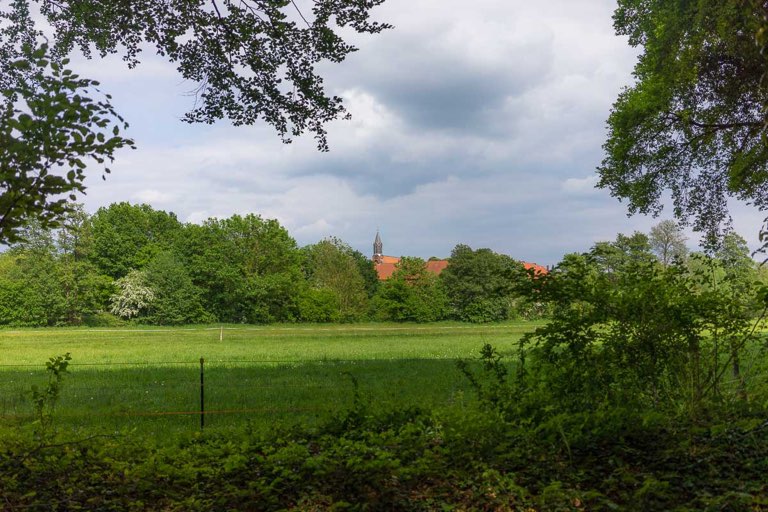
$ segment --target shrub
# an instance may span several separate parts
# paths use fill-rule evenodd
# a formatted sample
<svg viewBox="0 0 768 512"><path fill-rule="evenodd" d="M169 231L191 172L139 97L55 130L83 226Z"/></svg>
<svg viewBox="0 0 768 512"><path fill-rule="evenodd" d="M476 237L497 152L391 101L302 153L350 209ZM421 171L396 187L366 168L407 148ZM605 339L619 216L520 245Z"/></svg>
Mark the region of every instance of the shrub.
<svg viewBox="0 0 768 512"><path fill-rule="evenodd" d="M121 327L127 325L127 322L112 314L107 312L98 312L84 316L83 321L83 325L90 327Z"/></svg>
<svg viewBox="0 0 768 512"><path fill-rule="evenodd" d="M332 290L328 289L323 289L307 288L301 295L299 299L299 313L301 320L306 322L321 323L338 322L340 319L340 310L338 298Z"/></svg>

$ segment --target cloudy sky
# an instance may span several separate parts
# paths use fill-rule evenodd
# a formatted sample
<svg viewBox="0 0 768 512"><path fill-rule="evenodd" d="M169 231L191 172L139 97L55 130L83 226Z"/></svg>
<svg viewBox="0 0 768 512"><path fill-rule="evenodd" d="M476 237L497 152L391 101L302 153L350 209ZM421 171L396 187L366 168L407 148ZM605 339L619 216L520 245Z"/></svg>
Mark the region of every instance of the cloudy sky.
<svg viewBox="0 0 768 512"><path fill-rule="evenodd" d="M613 239L618 232L646 231L660 219L625 216L626 208L605 191L595 189L595 168L601 161L607 114L620 89L629 83L637 52L613 34L611 16L615 0L475 0L389 0L375 12L378 19L394 24L396 28L377 36L353 37L360 50L340 65L322 67L329 93L343 96L353 120L334 122L329 128L330 153L318 153L311 136L284 146L269 126L233 127L228 124L189 126L179 120L192 105L194 84L182 80L171 65L147 53L140 67L129 72L119 58L76 63L78 72L102 82L102 89L114 95L113 103L129 122L139 149L122 152L106 183L97 176L87 179L88 193L83 199L89 212L115 201L143 202L176 213L182 221L198 222L213 216L252 213L279 220L302 246L333 234L368 255L377 227L382 235L385 254L446 257L457 243L489 248L525 260L554 265L567 252L587 250L595 241ZM736 229L755 246L762 215L737 204Z"/></svg>

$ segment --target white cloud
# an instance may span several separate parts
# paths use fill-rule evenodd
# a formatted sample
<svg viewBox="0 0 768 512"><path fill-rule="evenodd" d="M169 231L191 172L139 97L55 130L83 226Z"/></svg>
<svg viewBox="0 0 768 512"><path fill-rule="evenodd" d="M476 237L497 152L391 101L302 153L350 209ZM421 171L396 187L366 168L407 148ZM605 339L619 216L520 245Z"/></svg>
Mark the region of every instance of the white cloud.
<svg viewBox="0 0 768 512"><path fill-rule="evenodd" d="M155 205L161 205L169 203L175 199L175 195L153 189L143 189L133 194L132 198L137 201Z"/></svg>
<svg viewBox="0 0 768 512"><path fill-rule="evenodd" d="M597 175L591 175L584 178L569 178L564 181L561 186L562 190L571 194L589 194L597 192L595 188L599 179Z"/></svg>

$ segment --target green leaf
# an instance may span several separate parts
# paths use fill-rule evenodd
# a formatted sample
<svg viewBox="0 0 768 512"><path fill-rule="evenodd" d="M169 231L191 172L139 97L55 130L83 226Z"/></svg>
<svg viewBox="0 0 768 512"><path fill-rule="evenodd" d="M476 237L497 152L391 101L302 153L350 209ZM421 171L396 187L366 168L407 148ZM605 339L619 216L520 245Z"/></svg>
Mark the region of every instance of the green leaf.
<svg viewBox="0 0 768 512"><path fill-rule="evenodd" d="M31 65L29 61L25 60L21 60L13 62L11 66L16 69L18 69L24 71L31 69Z"/></svg>

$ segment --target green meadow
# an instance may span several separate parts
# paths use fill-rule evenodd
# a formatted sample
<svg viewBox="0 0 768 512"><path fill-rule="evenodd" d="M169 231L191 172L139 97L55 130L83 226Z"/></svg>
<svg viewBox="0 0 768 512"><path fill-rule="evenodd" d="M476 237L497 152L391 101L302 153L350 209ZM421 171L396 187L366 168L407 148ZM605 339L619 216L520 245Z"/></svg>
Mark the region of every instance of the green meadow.
<svg viewBox="0 0 768 512"><path fill-rule="evenodd" d="M43 386L46 381L45 363L50 357L70 352L72 359L55 415L57 429L80 434L130 432L159 439L200 429L200 358L204 359L204 387L205 429L215 431L247 428L262 430L298 424L310 425L351 406L357 389L360 397L377 406L393 408L416 406L435 408L474 407L466 380L456 368L456 360L476 358L482 345L489 343L511 356L521 335L538 325L528 322L473 326L451 323L419 325L364 324L324 326L207 326L180 328L51 329L0 330L0 424L7 427L32 422L31 386Z"/></svg>

